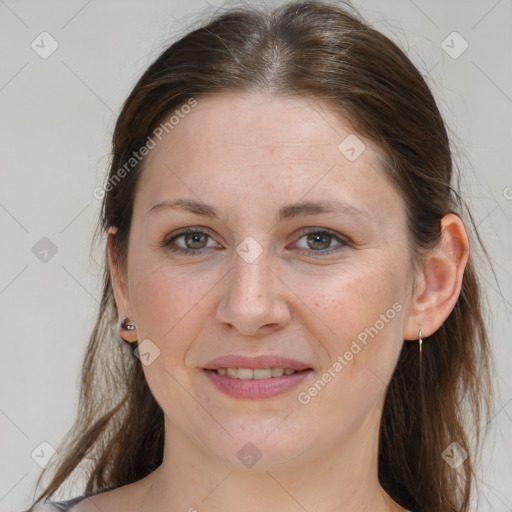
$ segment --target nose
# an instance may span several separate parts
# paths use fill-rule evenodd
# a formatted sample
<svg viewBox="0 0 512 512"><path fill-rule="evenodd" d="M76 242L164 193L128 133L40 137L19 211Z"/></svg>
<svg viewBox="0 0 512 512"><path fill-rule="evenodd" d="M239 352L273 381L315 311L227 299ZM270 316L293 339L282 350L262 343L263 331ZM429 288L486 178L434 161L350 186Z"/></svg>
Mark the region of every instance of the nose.
<svg viewBox="0 0 512 512"><path fill-rule="evenodd" d="M227 284L217 308L216 313L217 320L229 328L237 330L242 335L255 336L271 333L284 327L290 319L290 312L286 298L287 290L271 265L264 251L255 261L249 263L237 254L234 258L234 267L227 277Z"/></svg>

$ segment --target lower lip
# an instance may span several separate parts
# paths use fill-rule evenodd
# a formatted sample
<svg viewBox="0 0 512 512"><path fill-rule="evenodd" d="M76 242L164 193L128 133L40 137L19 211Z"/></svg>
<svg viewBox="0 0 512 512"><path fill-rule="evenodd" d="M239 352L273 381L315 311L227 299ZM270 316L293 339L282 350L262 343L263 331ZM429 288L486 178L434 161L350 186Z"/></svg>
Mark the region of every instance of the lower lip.
<svg viewBox="0 0 512 512"><path fill-rule="evenodd" d="M297 372L291 375L284 375L280 377L274 377L267 379L241 379L220 375L216 371L210 370L203 370L208 379L221 391L230 396L240 398L261 399L273 397L286 392L295 387L307 377L313 371L309 369Z"/></svg>

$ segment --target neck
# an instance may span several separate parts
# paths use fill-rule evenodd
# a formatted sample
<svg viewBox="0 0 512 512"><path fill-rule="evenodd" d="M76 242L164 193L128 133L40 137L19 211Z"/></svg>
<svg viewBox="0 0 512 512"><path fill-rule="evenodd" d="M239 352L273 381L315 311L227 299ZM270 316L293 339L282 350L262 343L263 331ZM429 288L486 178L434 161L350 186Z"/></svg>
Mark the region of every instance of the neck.
<svg viewBox="0 0 512 512"><path fill-rule="evenodd" d="M166 420L166 440L162 465L145 479L145 484L138 509L142 512L158 510L162 512L188 511L229 512L239 510L258 512L266 508L283 512L310 511L315 510L353 512L384 512L405 510L391 500L379 484L377 471L378 431L369 420L337 446L332 446L327 452L313 456L302 454L292 460L288 466L278 465L264 465L262 460L250 469L237 466L216 457L191 440L186 434L173 426Z"/></svg>

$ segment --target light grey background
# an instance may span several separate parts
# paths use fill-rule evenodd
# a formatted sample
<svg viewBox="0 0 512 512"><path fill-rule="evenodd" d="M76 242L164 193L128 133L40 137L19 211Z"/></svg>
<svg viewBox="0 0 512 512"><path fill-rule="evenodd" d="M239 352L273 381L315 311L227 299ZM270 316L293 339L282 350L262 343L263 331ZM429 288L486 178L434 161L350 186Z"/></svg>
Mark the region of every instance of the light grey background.
<svg viewBox="0 0 512 512"><path fill-rule="evenodd" d="M100 298L99 255L89 260L90 243L100 204L91 191L102 184L107 166L111 133L121 104L146 66L163 48L166 41L183 33L199 12L215 10L223 3L203 0L100 1L96 0L36 1L0 0L0 42L3 53L0 65L0 115L2 146L0 202L1 243L0 290L1 373L0 378L0 511L20 511L28 506L40 468L30 456L45 441L56 448L73 421L77 402L79 370ZM501 291L487 270L483 275L487 287L493 324L492 340L497 362L496 382L500 389L480 472L482 483L479 511L512 511L512 347L510 342L512 301L512 184L511 161L512 77L511 54L512 0L445 1L407 0L379 1L355 0L355 5L378 28L404 47L413 61L426 75L458 147L456 156L463 173L463 185L480 230L494 262ZM455 60L443 48L441 43L456 30L470 46ZM49 252L44 263L32 251L42 237L48 237L58 249L54 256ZM34 40L40 52L51 50L51 41L42 32L47 31L59 45L56 51L45 60L30 46ZM462 49L463 40L453 34L447 41L454 53ZM74 487L62 499L82 494L82 488Z"/></svg>

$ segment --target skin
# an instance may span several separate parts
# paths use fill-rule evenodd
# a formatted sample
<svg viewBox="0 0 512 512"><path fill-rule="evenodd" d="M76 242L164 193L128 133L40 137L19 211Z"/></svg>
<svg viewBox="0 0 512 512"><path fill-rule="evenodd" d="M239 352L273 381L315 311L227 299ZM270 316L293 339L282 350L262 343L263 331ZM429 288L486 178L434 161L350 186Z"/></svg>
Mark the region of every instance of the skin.
<svg viewBox="0 0 512 512"><path fill-rule="evenodd" d="M316 100L281 98L268 95L225 93L198 99L198 105L150 152L136 193L126 269L119 267L115 251L116 228L109 230L109 261L120 318L128 317L137 330L123 335L127 341L151 339L161 354L143 370L153 394L164 411L166 436L163 465L143 480L80 502L75 511L210 511L313 510L354 512L404 510L384 493L377 479L378 433L385 393L404 340L417 340L420 328L425 338L437 330L455 306L470 248L462 221L452 213L443 218L441 240L419 267L413 267L403 200L379 166L379 148L361 137L367 149L353 162L338 150L338 144L353 132L349 124L328 111ZM315 371L297 388L273 398L256 400L233 398L219 392L200 370L214 357L233 354L279 354L307 362ZM368 326L373 326L396 303L401 309L308 404L299 403L297 395L312 385ZM311 214L276 222L275 217L282 205L329 199L341 201L363 211ZM179 228L200 226L208 236L203 243L197 254L179 255L162 246ZM198 200L216 208L221 216L215 220L177 209L161 208L146 214L156 203L179 198ZM248 236L257 241L263 252L249 264L235 250ZM250 441L263 456L250 470L237 459L237 452ZM304 228L316 233L324 228L349 241L343 245L334 238L308 243ZM180 237L172 245L185 247L187 237Z"/></svg>

